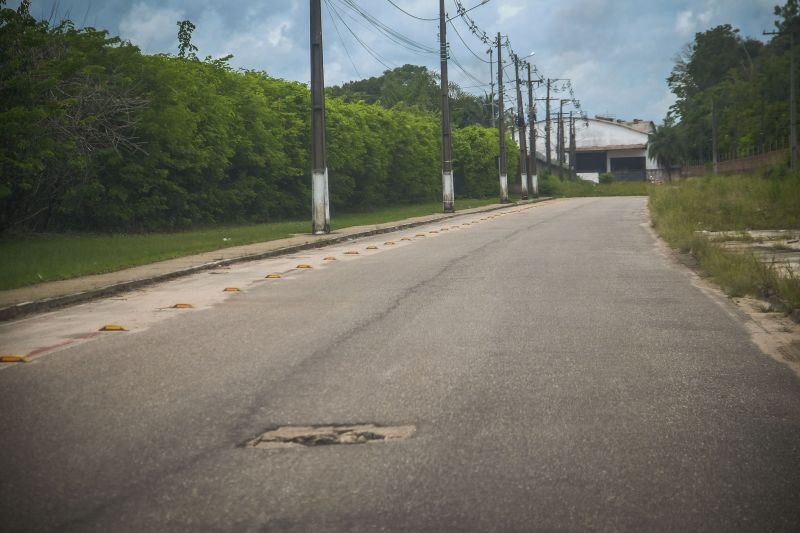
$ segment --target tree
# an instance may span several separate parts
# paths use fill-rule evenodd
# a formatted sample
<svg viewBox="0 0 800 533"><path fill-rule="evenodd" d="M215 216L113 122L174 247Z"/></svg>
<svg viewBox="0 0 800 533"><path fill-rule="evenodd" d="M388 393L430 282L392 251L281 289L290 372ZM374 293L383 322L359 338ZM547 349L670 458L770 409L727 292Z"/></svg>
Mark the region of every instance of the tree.
<svg viewBox="0 0 800 533"><path fill-rule="evenodd" d="M98 162L105 151L138 151L142 145L137 132L140 111L147 105L129 70L140 56L137 48L94 28L76 29L68 19L52 26L47 21L37 21L30 16L28 2L23 2L17 11L0 7L0 121L3 125L0 142L0 231L13 227L46 227L62 207L65 196L71 191L92 181L98 170Z"/></svg>
<svg viewBox="0 0 800 533"><path fill-rule="evenodd" d="M648 145L648 156L652 159L656 160L660 167L667 170L668 181L671 181L671 172L673 167L677 164L682 161L684 156L682 142L679 131L671 117L667 117L662 125L656 127L655 131L650 135Z"/></svg>
<svg viewBox="0 0 800 533"><path fill-rule="evenodd" d="M196 28L194 24L189 20L183 20L176 23L179 29L178 32L178 41L179 45L178 50L178 57L197 60L196 52L199 50L191 41L192 34Z"/></svg>

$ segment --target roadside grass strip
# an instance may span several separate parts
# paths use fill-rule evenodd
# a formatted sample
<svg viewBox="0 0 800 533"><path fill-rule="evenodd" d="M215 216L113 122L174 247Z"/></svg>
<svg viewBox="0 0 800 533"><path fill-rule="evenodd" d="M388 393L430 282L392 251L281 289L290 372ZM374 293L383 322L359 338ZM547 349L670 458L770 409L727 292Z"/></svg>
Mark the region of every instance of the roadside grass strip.
<svg viewBox="0 0 800 533"><path fill-rule="evenodd" d="M45 282L111 272L170 259L237 246L288 238L308 231L308 222L303 220L236 226L223 226L165 233L134 233L100 234L75 233L59 234L58 233L0 237L0 291ZM368 226L441 213L441 202L429 202L421 204L386 207L367 212L338 214L332 222L333 231L355 226ZM481 207L496 203L496 198L483 199L456 199L459 210Z"/></svg>
<svg viewBox="0 0 800 533"><path fill-rule="evenodd" d="M673 248L696 257L700 267L731 296L778 297L786 302L785 307L800 308L800 276L792 272L760 259L751 252L726 249L713 236L715 232L742 232L746 230L771 230L800 229L800 175L768 176L762 174L749 176L712 176L682 180L675 185L666 185L652 188L649 200L653 226L658 234Z"/></svg>

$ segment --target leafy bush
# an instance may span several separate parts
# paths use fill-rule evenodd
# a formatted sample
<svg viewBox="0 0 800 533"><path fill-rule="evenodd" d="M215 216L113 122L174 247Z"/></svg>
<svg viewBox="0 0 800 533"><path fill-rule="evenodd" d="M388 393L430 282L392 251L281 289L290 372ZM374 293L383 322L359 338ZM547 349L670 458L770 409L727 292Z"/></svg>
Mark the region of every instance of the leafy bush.
<svg viewBox="0 0 800 533"><path fill-rule="evenodd" d="M143 55L135 46L91 28L78 29L68 20L54 25L31 18L25 1L17 11L0 4L0 180L0 233L14 230L154 230L183 228L203 224L267 222L307 216L310 206L310 93L304 84L272 78L262 72L239 72L226 65L227 58L198 60L189 41L191 25L182 25L184 57ZM423 110L406 111L333 98L327 101L327 140L332 210L434 200L441 195L440 126L438 116ZM453 133L460 195L481 196L496 194L496 130L474 126ZM514 145L509 143L509 175L517 169Z"/></svg>

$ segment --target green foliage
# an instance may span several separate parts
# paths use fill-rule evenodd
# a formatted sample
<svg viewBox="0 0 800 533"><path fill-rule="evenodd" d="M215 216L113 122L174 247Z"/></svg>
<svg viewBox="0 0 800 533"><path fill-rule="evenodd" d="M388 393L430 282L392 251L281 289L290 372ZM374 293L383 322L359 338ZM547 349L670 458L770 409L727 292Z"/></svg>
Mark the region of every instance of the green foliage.
<svg viewBox="0 0 800 533"><path fill-rule="evenodd" d="M783 33L775 36L766 44L756 39L741 37L738 30L727 23L696 34L694 41L684 50L666 81L677 98L663 126L657 130L652 140L657 146L652 153L663 165L685 162L708 161L712 158L712 114L716 115L718 150L722 157L784 145L789 133L789 28L800 29L797 0L787 0L786 5L775 7L775 14L780 17L775 26Z"/></svg>
<svg viewBox="0 0 800 533"><path fill-rule="evenodd" d="M599 184L604 185L610 184L614 181L613 174L609 173L601 173L598 178Z"/></svg>
<svg viewBox="0 0 800 533"><path fill-rule="evenodd" d="M188 20L178 22L179 56L141 54L136 47L92 28L77 29L69 20L53 25L30 17L26 1L15 11L0 4L0 211L0 231L118 230L145 231L186 228L195 225L267 222L305 216L309 209L310 95L305 85L269 77L266 73L230 69L225 58L199 60L191 40L194 25ZM332 210L438 200L441 189L440 132L438 86L426 69L409 65L383 76L377 98L372 99L374 79L352 85L367 96L359 99L349 93L327 101L327 134ZM489 194L481 179L488 179L495 160L488 140L497 133L474 126L466 133L455 132L469 172L468 187L458 194Z"/></svg>
<svg viewBox="0 0 800 533"><path fill-rule="evenodd" d="M52 27L31 17L24 2L17 12L0 6L0 122L3 126L0 130L0 231L10 226L19 225L36 229L46 227L59 217L63 197L71 191L89 187L104 153L125 149L135 153L140 145L134 135L135 124L131 117L141 110L147 102L134 90L135 76L131 69L140 56L136 48L91 28L76 30L68 20Z"/></svg>
<svg viewBox="0 0 800 533"><path fill-rule="evenodd" d="M184 20L176 23L179 29L178 34L178 40L179 44L178 53L178 57L182 58L197 59L196 53L198 49L191 41L192 34L196 27L190 20Z"/></svg>
<svg viewBox="0 0 800 533"><path fill-rule="evenodd" d="M340 86L331 87L328 91L329 96L341 98L349 102L361 102L378 104L388 109L403 109L427 113L438 114L441 107L440 79L438 75L424 67L407 64L392 70L387 70L380 76L346 83ZM450 98L450 113L453 126L459 128L477 124L488 126L491 122L491 104L478 97L463 91L457 84L451 83L449 92Z"/></svg>
<svg viewBox="0 0 800 533"><path fill-rule="evenodd" d="M800 228L800 184L795 175L774 178L755 176L736 176L695 178L682 181L678 187L667 186L654 188L650 201L654 214L654 220L662 220L675 231L674 244L684 248L688 245L680 240L698 231L733 231L749 229L771 229ZM671 236L666 236L667 240L673 241Z"/></svg>
<svg viewBox="0 0 800 533"><path fill-rule="evenodd" d="M496 197L499 193L499 172L497 166L497 159L499 152L498 133L496 129L485 128L478 126L469 126L460 130L454 130L452 139L453 149L453 164L455 188L458 194L472 198L479 198Z"/></svg>
<svg viewBox="0 0 800 533"><path fill-rule="evenodd" d="M569 179L561 180L557 175L546 174L539 177L540 193L543 196L566 197L592 197L615 196L647 196L651 187L647 182L611 182L597 185L592 182L579 179Z"/></svg>
<svg viewBox="0 0 800 533"><path fill-rule="evenodd" d="M666 169L668 174L668 178L671 178L671 173L673 168L680 163L684 156L684 149L683 140L678 129L671 117L667 117L663 125L657 126L654 132L650 135L648 145L648 156L652 159L656 160L660 168Z"/></svg>
<svg viewBox="0 0 800 533"><path fill-rule="evenodd" d="M308 230L307 220L250 225L222 226L181 232L137 234L43 234L21 238L0 238L0 280L0 291L47 281L51 281L107 272L182 256L230 247L285 238ZM443 206L440 201L419 204L387 207L365 211L341 213L331 221L334 229L377 224L440 213ZM460 199L455 206L460 210L486 205L497 200Z"/></svg>
<svg viewBox="0 0 800 533"><path fill-rule="evenodd" d="M652 186L649 204L654 227L671 246L695 254L706 271L732 295L755 295L766 290L776 292L800 307L800 279L780 275L773 267L764 264L753 256L724 250L704 235L703 231L733 231L749 229L789 229L800 228L800 180L790 174L781 176L742 176L698 178L682 181L679 186Z"/></svg>

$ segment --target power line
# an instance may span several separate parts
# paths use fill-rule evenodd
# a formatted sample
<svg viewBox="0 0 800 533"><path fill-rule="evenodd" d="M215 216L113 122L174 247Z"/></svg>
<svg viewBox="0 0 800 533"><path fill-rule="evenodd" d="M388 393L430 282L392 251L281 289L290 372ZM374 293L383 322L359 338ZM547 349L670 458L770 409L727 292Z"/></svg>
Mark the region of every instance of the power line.
<svg viewBox="0 0 800 533"><path fill-rule="evenodd" d="M328 2L329 6L336 16L348 30L351 34L362 47L378 62L389 70L393 69L384 61L381 58L374 50L361 40L358 36L346 22L341 15L332 2Z"/></svg>
<svg viewBox="0 0 800 533"><path fill-rule="evenodd" d="M483 80L475 76L466 70L466 68L459 62L455 56L451 52L450 58L459 70L467 76L468 78L477 83L483 83Z"/></svg>
<svg viewBox="0 0 800 533"><path fill-rule="evenodd" d="M332 13L330 4L329 0L324 0L326 8L333 23L338 36L347 55L354 69L357 76L362 77L358 69L355 64L347 46L343 38L338 25L335 18Z"/></svg>
<svg viewBox="0 0 800 533"><path fill-rule="evenodd" d="M467 12L486 3L487 2L482 2L472 8L466 9L460 0L454 0L457 10L458 15L468 27L473 34L477 37L485 44L491 46L493 42L485 31L481 30L473 20L467 14Z"/></svg>
<svg viewBox="0 0 800 533"><path fill-rule="evenodd" d="M372 26L387 38L404 48L414 53L438 55L439 51L437 49L418 42L393 29L363 9L353 0L337 0L343 5L362 17Z"/></svg>
<svg viewBox="0 0 800 533"><path fill-rule="evenodd" d="M491 64L491 62L484 59L474 52L465 41L456 27L454 23L450 20L450 24L453 29L458 37L464 45L469 52L476 58L480 61L487 64Z"/></svg>
<svg viewBox="0 0 800 533"><path fill-rule="evenodd" d="M388 4L389 3L397 9L412 18L423 21L435 21L440 20L437 18L424 18L416 16L410 13L399 6L394 2L391 0L387 0Z"/></svg>

